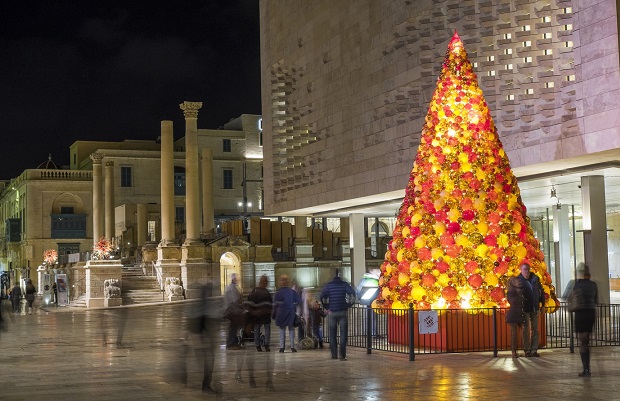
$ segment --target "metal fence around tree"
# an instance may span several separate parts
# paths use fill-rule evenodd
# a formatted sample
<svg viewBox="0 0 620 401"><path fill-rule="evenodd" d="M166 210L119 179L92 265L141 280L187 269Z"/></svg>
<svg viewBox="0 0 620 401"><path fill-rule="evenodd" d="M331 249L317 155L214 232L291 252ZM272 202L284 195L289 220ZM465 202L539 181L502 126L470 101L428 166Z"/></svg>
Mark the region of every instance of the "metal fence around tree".
<svg viewBox="0 0 620 401"><path fill-rule="evenodd" d="M495 357L499 351L510 350L510 329L505 320L506 309L496 308L463 310L459 309L442 309L430 311L419 311L412 308L397 310L392 309L386 310L356 305L348 310L348 346L366 348L368 353L375 350L409 354L411 361L419 354L476 352L494 352ZM553 313L539 313L539 349L569 348L573 352L576 343L573 322L574 314L567 311L566 303L562 303ZM596 306L596 320L590 343L592 347L613 346L620 346L620 304L603 305ZM324 321L325 342L329 342L329 314ZM523 349L519 332L519 349Z"/></svg>

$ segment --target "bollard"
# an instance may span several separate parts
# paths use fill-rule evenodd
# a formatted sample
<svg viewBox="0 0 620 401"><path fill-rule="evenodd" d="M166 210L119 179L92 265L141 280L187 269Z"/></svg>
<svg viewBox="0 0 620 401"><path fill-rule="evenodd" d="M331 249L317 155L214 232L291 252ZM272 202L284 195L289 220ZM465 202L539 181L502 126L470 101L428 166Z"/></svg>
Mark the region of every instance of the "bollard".
<svg viewBox="0 0 620 401"><path fill-rule="evenodd" d="M367 354L371 354L372 346L372 313L373 313L371 305L369 304L366 309L366 326L367 348Z"/></svg>
<svg viewBox="0 0 620 401"><path fill-rule="evenodd" d="M498 351L497 330L497 308L495 305L493 308L493 321L492 319L493 325L493 353L494 357L498 357Z"/></svg>

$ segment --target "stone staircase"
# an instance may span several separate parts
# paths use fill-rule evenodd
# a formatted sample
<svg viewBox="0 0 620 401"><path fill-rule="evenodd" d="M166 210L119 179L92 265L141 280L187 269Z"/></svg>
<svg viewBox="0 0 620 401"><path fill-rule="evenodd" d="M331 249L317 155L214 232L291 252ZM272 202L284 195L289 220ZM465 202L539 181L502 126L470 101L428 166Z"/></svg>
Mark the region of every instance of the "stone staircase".
<svg viewBox="0 0 620 401"><path fill-rule="evenodd" d="M86 308L86 295L84 294L82 295L81 295L77 298L71 301L68 306L74 308Z"/></svg>
<svg viewBox="0 0 620 401"><path fill-rule="evenodd" d="M123 300L123 305L152 303L163 301L163 296L158 282L156 276L144 276L142 268L138 266L122 267L121 296Z"/></svg>

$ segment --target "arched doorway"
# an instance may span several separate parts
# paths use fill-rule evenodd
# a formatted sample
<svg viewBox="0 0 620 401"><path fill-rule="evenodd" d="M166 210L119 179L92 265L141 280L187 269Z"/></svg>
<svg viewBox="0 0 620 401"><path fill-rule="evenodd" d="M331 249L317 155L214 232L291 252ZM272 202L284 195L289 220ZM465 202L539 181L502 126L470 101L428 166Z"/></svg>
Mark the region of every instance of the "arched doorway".
<svg viewBox="0 0 620 401"><path fill-rule="evenodd" d="M238 285L241 291L243 291L242 287L241 272L241 260L235 253L231 252L225 252L220 258L220 271L221 293L224 294L225 288L230 282L230 277L232 273L236 273L238 277Z"/></svg>

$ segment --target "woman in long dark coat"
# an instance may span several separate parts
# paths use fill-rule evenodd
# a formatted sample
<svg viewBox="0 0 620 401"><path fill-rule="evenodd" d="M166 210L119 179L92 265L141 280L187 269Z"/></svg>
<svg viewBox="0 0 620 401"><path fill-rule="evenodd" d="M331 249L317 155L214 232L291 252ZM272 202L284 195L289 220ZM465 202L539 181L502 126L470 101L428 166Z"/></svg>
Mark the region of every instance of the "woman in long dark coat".
<svg viewBox="0 0 620 401"><path fill-rule="evenodd" d="M509 325L511 333L511 342L512 358L518 358L519 356L517 351L518 335L521 331L521 328L525 320L524 311L524 299L522 291L522 281L515 277L511 277L508 281L507 299L510 305L510 307L506 315L506 321Z"/></svg>
<svg viewBox="0 0 620 401"><path fill-rule="evenodd" d="M284 352L285 346L286 329L288 329L291 349L292 352L296 352L294 337L294 323L296 315L296 305L301 303L301 298L297 292L290 288L290 283L287 275L282 275L279 280L280 287L275 294L272 313L272 317L279 328L279 335L280 345L279 352Z"/></svg>
<svg viewBox="0 0 620 401"><path fill-rule="evenodd" d="M589 267L583 263L580 263L577 268L577 273L575 283L570 295L569 299L573 298L575 314L575 329L579 343L579 349L583 367L583 371L577 375L581 377L591 377L590 364L590 359L589 340L595 321L595 309L598 302L598 291L597 284L591 280Z"/></svg>

